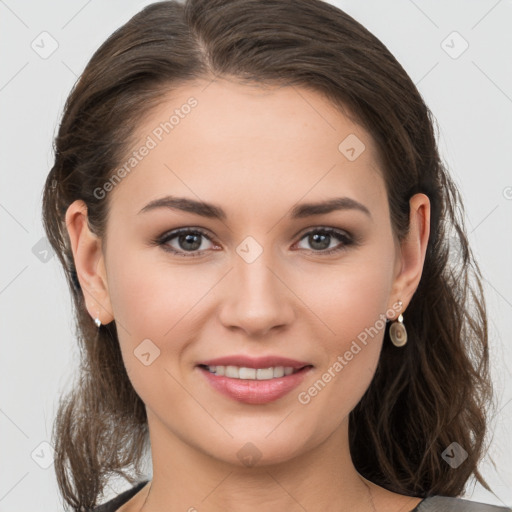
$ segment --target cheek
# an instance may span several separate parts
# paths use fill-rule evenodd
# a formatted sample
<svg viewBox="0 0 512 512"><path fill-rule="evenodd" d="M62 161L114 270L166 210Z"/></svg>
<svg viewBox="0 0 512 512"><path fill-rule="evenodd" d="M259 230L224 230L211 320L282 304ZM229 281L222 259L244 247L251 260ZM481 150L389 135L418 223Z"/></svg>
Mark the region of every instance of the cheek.
<svg viewBox="0 0 512 512"><path fill-rule="evenodd" d="M304 273L300 280L300 292L299 296L303 297L308 308L321 322L325 328L326 340L331 340L335 344L356 338L375 327L380 330L382 326L381 315L385 315L392 285L392 262L390 257L366 257L357 262L355 257L350 261L342 262L338 265L315 270Z"/></svg>
<svg viewBox="0 0 512 512"><path fill-rule="evenodd" d="M378 363L386 324L385 315L392 284L393 258L384 252L373 253L366 252L356 263L356 258L336 267L323 270L324 274L315 273L314 277L306 273L307 278L302 281L301 288L304 297L308 296L308 307L320 320L319 327L325 334L319 338L325 357L314 381L301 389L302 395L298 397L298 402L311 409L311 417L319 416L325 418L325 409L332 413L325 426L336 424L355 407L370 384Z"/></svg>
<svg viewBox="0 0 512 512"><path fill-rule="evenodd" d="M109 271L109 292L116 321L126 328L124 330L134 342L142 336L159 340L189 321L189 314L198 303L206 290L215 284L215 276L205 271L201 271L199 266L182 266L166 264L164 257L156 258L154 254L134 251L133 255L112 253L111 260L116 262Z"/></svg>
<svg viewBox="0 0 512 512"><path fill-rule="evenodd" d="M151 361L151 368L167 368L173 372L180 355L187 347L187 339L194 339L194 331L200 328L197 316L198 312L204 310L202 299L206 292L216 284L216 276L209 272L197 270L199 267L178 268L136 253L132 257L126 253L117 255L114 250L110 258L117 263L109 269L109 293L121 348L125 365L135 387L141 377L153 379L145 367L145 362Z"/></svg>

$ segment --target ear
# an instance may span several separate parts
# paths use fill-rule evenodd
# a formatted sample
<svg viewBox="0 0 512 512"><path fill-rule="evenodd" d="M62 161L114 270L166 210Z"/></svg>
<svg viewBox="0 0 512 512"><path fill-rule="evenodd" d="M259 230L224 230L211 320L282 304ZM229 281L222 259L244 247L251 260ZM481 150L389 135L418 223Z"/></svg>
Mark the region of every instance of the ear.
<svg viewBox="0 0 512 512"><path fill-rule="evenodd" d="M410 207L410 225L409 232L400 245L399 257L397 258L396 271L391 297L392 295L395 304L399 299L403 304L401 312L405 311L419 284L422 274L428 240L430 233L430 200L425 194L419 193L413 196L409 201Z"/></svg>
<svg viewBox="0 0 512 512"><path fill-rule="evenodd" d="M101 239L89 230L87 205L81 200L76 200L68 207L65 218L78 279L82 289L87 309L92 318L99 318L104 325L110 323L113 319L112 309L108 289L106 270Z"/></svg>

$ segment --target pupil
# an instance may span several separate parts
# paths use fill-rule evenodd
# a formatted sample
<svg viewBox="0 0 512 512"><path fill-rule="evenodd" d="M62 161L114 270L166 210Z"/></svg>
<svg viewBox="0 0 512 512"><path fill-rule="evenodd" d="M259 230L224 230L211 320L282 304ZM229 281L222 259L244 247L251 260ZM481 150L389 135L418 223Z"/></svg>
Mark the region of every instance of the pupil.
<svg viewBox="0 0 512 512"><path fill-rule="evenodd" d="M328 248L330 239L330 235L328 234L319 234L317 233L313 235L310 235L310 242L312 247L319 249L323 249ZM317 245L315 244L319 244L319 246Z"/></svg>
<svg viewBox="0 0 512 512"><path fill-rule="evenodd" d="M182 235L179 238L180 244L184 250L195 250L199 248L201 244L200 239L201 235L199 234L185 234L187 235ZM187 244L192 244L192 247L188 246L187 248ZM195 238L195 243L194 241Z"/></svg>

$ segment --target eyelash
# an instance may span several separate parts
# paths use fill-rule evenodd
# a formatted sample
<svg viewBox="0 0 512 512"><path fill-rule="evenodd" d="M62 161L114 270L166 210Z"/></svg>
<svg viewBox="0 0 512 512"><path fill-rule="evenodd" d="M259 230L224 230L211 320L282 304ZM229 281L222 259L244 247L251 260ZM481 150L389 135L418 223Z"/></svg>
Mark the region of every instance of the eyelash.
<svg viewBox="0 0 512 512"><path fill-rule="evenodd" d="M162 247L162 249L173 254L185 257L198 257L202 255L204 251L191 252L179 251L167 245L168 242L181 235L190 234L200 234L211 242L213 242L206 232L199 228L181 228L176 230L166 233L152 241L152 245L157 245ZM309 250L308 252L316 254L327 255L340 252L347 249L350 245L355 245L355 241L348 235L344 232L337 229L325 227L326 228L315 228L303 234L299 240L299 242L309 235L318 233L331 235L343 243L339 246L325 250Z"/></svg>

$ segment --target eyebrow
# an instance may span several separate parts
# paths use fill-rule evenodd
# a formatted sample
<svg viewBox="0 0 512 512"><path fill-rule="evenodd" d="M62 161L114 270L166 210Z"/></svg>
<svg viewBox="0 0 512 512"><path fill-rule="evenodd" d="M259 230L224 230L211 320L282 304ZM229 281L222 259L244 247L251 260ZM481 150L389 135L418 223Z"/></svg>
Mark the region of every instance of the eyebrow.
<svg viewBox="0 0 512 512"><path fill-rule="evenodd" d="M139 211L139 214L161 208L175 209L199 215L204 217L222 220L226 220L227 216L224 210L219 206L209 203L186 198L170 196L166 196L150 202ZM306 203L295 206L290 213L290 218L295 219L329 213L334 211L343 210L356 210L364 213L372 219L372 216L368 208L354 199L346 197L340 197L314 203Z"/></svg>

